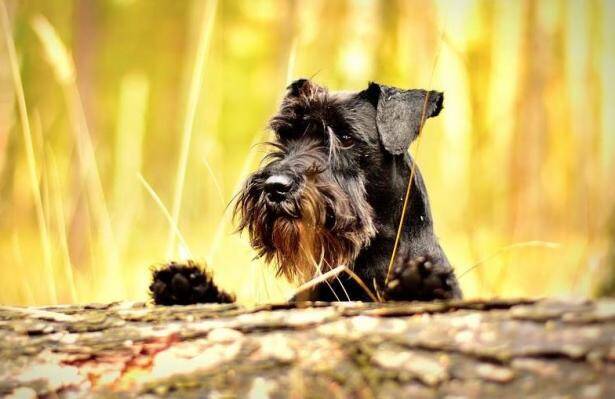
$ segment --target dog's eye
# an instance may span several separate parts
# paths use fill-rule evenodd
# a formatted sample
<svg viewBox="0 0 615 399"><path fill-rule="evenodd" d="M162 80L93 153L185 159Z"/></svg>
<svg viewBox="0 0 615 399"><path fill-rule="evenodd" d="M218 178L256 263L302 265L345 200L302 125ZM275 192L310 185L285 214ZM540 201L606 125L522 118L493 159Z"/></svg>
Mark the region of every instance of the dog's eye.
<svg viewBox="0 0 615 399"><path fill-rule="evenodd" d="M343 133L339 136L339 139L341 143L344 147L351 147L354 143L354 139L351 135Z"/></svg>

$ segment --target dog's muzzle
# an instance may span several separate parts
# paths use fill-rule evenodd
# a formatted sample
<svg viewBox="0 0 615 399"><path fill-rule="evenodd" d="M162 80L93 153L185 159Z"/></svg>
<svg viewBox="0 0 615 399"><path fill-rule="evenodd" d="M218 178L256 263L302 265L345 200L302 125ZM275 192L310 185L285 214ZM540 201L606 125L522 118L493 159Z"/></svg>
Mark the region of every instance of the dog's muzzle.
<svg viewBox="0 0 615 399"><path fill-rule="evenodd" d="M284 174L275 174L267 178L264 184L263 190L264 190L267 200L272 203L279 203L287 199L291 192L293 188L293 181L291 177Z"/></svg>

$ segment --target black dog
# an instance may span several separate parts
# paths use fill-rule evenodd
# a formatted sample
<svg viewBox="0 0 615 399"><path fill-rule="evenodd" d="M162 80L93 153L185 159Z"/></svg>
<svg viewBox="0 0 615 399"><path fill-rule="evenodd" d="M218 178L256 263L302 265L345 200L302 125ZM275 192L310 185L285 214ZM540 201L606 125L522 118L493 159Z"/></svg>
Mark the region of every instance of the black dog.
<svg viewBox="0 0 615 399"><path fill-rule="evenodd" d="M291 84L278 114L269 123L276 136L272 151L265 157L266 165L249 177L234 206L240 230L247 230L253 247L267 262L275 264L278 274L298 283L303 283L340 265L346 265L355 275L341 273L300 293L294 300L372 300L374 293L385 300L425 300L459 298L461 294L453 271L435 236L426 189L421 175L407 151L410 144L420 133L424 120L438 115L442 108L443 94L435 91L405 90L372 83L363 91L356 93L333 93L309 80L301 79ZM213 301L200 292L217 289L208 276L200 276L198 270L184 269L173 263L171 273L166 269L155 272L151 290L157 304ZM409 199L392 268L389 267L398 232L405 195L411 178ZM224 302L231 299L225 294L215 299ZM206 287L197 281L207 281Z"/></svg>

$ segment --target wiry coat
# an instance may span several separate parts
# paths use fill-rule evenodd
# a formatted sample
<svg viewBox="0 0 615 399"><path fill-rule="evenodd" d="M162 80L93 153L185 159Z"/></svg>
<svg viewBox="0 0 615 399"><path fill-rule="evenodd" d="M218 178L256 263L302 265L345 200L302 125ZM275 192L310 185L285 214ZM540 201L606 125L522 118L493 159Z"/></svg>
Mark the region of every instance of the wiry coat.
<svg viewBox="0 0 615 399"><path fill-rule="evenodd" d="M403 294L409 299L460 296L459 290L450 265L434 234L428 198L422 177L406 150L419 132L424 119L437 115L442 107L443 94L421 90L405 91L375 84L358 93L333 93L307 80L298 80L291 85L278 113L271 119L270 126L277 136L262 168L249 177L238 199L236 207L240 230L247 230L252 245L266 261L275 264L278 273L298 282L304 282L317 275L341 264L349 266L368 287L386 294L385 284L407 185L413 173L409 205L401 232L394 272L396 278L408 270L403 266L417 259L415 271L438 286ZM308 294L307 299L368 299L367 293L346 274L319 286ZM287 198L280 202L269 202L264 185L269 177L280 173L291 177L293 186ZM388 292L393 295L404 286L398 282ZM421 270L426 262L429 270Z"/></svg>
<svg viewBox="0 0 615 399"><path fill-rule="evenodd" d="M252 246L265 261L274 265L278 274L301 284L343 264L355 275L343 273L299 293L294 300L372 300L377 296L386 300L425 300L455 298L461 295L454 273L434 233L427 192L421 174L406 149L418 135L426 119L438 115L442 108L443 94L435 91L405 90L371 83L366 90L356 93L334 93L304 78L291 84L278 112L269 123L276 137L262 167L248 178L234 205L239 231L247 231ZM194 264L180 265L174 263L156 271L150 289L156 303L163 304L234 300L231 296L218 289L207 272L196 269ZM407 192L409 201L405 214L403 205Z"/></svg>

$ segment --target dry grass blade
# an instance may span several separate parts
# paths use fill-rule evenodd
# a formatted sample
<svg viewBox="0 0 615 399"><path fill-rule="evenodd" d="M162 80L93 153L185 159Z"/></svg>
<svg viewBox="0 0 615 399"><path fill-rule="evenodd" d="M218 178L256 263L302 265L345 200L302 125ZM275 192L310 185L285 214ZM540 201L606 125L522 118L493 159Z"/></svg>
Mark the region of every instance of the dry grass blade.
<svg viewBox="0 0 615 399"><path fill-rule="evenodd" d="M373 302L380 302L378 299L358 276L351 270L345 265L340 265L335 268L312 279L298 287L295 292L295 296L314 287L320 283L325 282L332 277L336 277L342 272L348 273L367 294Z"/></svg>
<svg viewBox="0 0 615 399"><path fill-rule="evenodd" d="M32 19L32 27L42 44L47 60L54 71L57 79L62 87L76 143L80 176L87 186L92 215L98 223L102 239L106 261L105 269L102 274L104 279L115 282L109 292L117 298L125 298L125 288L122 280L118 281L116 277L120 274L120 262L114 233L105 197L103 186L98 168L94 149L80 94L76 84L74 64L70 53L51 24L40 14Z"/></svg>
<svg viewBox="0 0 615 399"><path fill-rule="evenodd" d="M11 238L11 247L14 259L16 264L22 266L26 264L21 246L20 240L18 234L14 231ZM22 278L20 285L21 285L23 294L28 304L36 303L37 298L34 294L34 291L32 287L32 283L31 279L26 278ZM6 301L2 296L2 302L5 303ZM25 274L29 272L28 270L24 270Z"/></svg>
<svg viewBox="0 0 615 399"><path fill-rule="evenodd" d="M391 271L397 254L400 238L409 204L409 200L417 163L416 158L412 166L404 198L401 217L399 222L393 249L390 259L385 280L385 287L389 280ZM420 150L421 132L424 126L427 107L429 101L430 91L435 70L438 60L441 47L440 44L436 53L432 67L429 85L427 87L425 98L422 109L417 140L417 158ZM442 36L439 41L442 42Z"/></svg>
<svg viewBox="0 0 615 399"><path fill-rule="evenodd" d="M191 140L196 112L201 90L206 56L210 45L216 13L217 4L217 0L209 0L207 8L205 12L207 17L202 29L198 44L197 52L189 89L187 109L184 121L181 145L171 213L174 226L178 224L182 200ZM170 227L167 251L167 256L170 258L174 254L176 234L174 229Z"/></svg>
<svg viewBox="0 0 615 399"><path fill-rule="evenodd" d="M222 189L209 162L207 158L203 158L203 162L211 178L213 183L216 190L217 195L223 207L227 205L225 203L223 194Z"/></svg>
<svg viewBox="0 0 615 399"><path fill-rule="evenodd" d="M293 77L296 66L297 52L297 39L293 37L291 44L287 63L285 84L288 85Z"/></svg>
<svg viewBox="0 0 615 399"><path fill-rule="evenodd" d="M504 253L514 249L528 247L541 247L549 249L556 249L560 247L560 243L548 242L535 240L531 241L517 243L509 245L499 249L494 253L482 259L467 269L458 276L459 279L465 275L478 267L487 261L492 259Z"/></svg>
<svg viewBox="0 0 615 399"><path fill-rule="evenodd" d="M302 244L300 242L300 247L302 251L309 260L314 264L315 270L317 276L322 275L322 266L324 262L324 251L325 250L321 249L321 255L319 260L317 263L315 260L311 253L311 252L305 250ZM325 282L331 290L338 302L340 299L328 280L325 280ZM346 291L342 283L339 279L338 275L336 274L336 278L344 290L346 293ZM347 300L350 300L349 296ZM348 297L347 293L346 294Z"/></svg>
<svg viewBox="0 0 615 399"><path fill-rule="evenodd" d="M129 236L134 232L135 219L142 204L141 187L135 184L135 175L142 169L144 149L144 140L146 136L146 125L150 95L150 83L146 75L142 73L131 73L122 77L119 88L117 112L118 115L115 136L113 166L113 178L111 207L115 221L114 226L116 234L119 252L124 254L130 241Z"/></svg>
<svg viewBox="0 0 615 399"><path fill-rule="evenodd" d="M58 234L58 239L61 248L66 278L68 283L70 299L72 303L79 303L72 263L70 257L65 218L63 206L63 201L61 197L61 187L56 158L54 152L48 147L48 155L50 162L50 171L51 179L53 204Z"/></svg>
<svg viewBox="0 0 615 399"><path fill-rule="evenodd" d="M17 100L18 109L25 146L31 188L34 201L37 221L43 254L43 261L50 297L51 303L57 303L57 296L54 273L52 264L51 243L47 226L38 179L37 165L32 138L32 136L21 76L18 64L15 44L13 40L6 5L2 2L0 8L0 16L3 32L5 37Z"/></svg>
<svg viewBox="0 0 615 399"><path fill-rule="evenodd" d="M166 207L160 198L149 184L141 174L137 175L144 187L158 206L170 225L171 229L173 229L175 235L179 238L180 242L184 249L187 253L189 258L192 258L192 253L189 248L182 234L174 220Z"/></svg>
<svg viewBox="0 0 615 399"><path fill-rule="evenodd" d="M341 265L325 273L321 274L314 278L301 285L297 288L295 292L295 296L298 294L308 290L314 287L320 283L327 281L331 277L336 276L343 271L346 266L345 265Z"/></svg>
<svg viewBox="0 0 615 399"><path fill-rule="evenodd" d="M350 275L368 295L371 299L371 300L375 302L379 302L379 300L371 291L358 275L354 273L351 269L346 266L344 266L344 271Z"/></svg>
<svg viewBox="0 0 615 399"><path fill-rule="evenodd" d="M398 251L400 238L409 204L409 200L416 169L416 159L412 166L406 189L402 208L402 212L398 226L393 249L390 259L385 280L385 286L388 283L391 271ZM421 116L421 120L417 142L417 154L420 147L420 141L421 137L420 132L424 124L426 108L429 100L429 91L427 91Z"/></svg>
<svg viewBox="0 0 615 399"><path fill-rule="evenodd" d="M40 15L32 18L32 26L42 43L45 50L45 54L48 62L52 67L59 82L64 85L73 83L75 79L75 68L71 55L57 34L57 33L47 19Z"/></svg>

